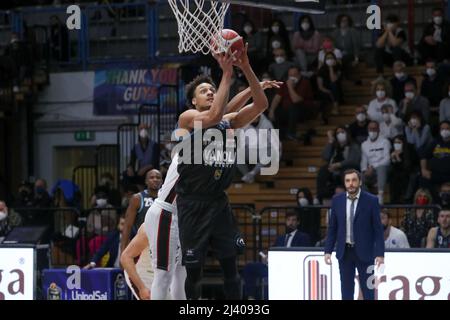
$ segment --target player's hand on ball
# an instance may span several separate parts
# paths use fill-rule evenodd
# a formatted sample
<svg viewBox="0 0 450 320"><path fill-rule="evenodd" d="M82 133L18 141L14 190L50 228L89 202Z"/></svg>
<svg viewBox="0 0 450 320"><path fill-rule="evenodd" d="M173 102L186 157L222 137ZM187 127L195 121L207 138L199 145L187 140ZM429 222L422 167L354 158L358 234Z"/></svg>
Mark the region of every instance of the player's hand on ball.
<svg viewBox="0 0 450 320"><path fill-rule="evenodd" d="M215 59L216 59L224 73L229 73L230 76L233 72L233 64L237 60L235 56L236 52L231 53L229 49L226 53L217 53L213 52L212 54Z"/></svg>
<svg viewBox="0 0 450 320"><path fill-rule="evenodd" d="M247 52L248 52L248 43L246 43L244 49L242 53L236 60L234 64L236 66L242 69L242 68L250 66L250 64ZM236 52L235 50L234 54Z"/></svg>

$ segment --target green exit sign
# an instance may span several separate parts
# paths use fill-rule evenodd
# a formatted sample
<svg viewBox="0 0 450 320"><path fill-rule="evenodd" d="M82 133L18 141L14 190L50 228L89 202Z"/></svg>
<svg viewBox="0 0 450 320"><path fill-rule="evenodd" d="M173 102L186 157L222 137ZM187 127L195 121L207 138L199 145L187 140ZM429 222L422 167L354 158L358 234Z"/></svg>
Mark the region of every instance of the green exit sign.
<svg viewBox="0 0 450 320"><path fill-rule="evenodd" d="M74 135L75 140L78 141L91 141L95 140L95 132L91 131L76 131Z"/></svg>

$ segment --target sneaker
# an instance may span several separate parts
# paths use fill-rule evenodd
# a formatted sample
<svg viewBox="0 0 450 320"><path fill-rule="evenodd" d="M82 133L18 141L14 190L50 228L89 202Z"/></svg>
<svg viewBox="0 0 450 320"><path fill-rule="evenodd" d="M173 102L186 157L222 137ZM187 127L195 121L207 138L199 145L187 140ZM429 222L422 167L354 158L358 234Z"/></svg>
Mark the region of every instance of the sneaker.
<svg viewBox="0 0 450 320"><path fill-rule="evenodd" d="M246 174L240 179L244 182L248 184L250 184L254 182L255 178L254 174L253 174L250 172Z"/></svg>

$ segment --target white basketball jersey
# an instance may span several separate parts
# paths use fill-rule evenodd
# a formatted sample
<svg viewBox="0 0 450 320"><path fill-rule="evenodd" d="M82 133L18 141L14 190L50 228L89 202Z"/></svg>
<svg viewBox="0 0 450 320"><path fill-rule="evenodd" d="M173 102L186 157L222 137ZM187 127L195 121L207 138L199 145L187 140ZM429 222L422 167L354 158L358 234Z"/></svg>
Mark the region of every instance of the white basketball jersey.
<svg viewBox="0 0 450 320"><path fill-rule="evenodd" d="M177 169L178 165L178 154L175 154L170 165L165 178L164 182L162 186L158 192L158 199L171 204L174 204L175 198L176 196L175 187L178 180L179 176Z"/></svg>

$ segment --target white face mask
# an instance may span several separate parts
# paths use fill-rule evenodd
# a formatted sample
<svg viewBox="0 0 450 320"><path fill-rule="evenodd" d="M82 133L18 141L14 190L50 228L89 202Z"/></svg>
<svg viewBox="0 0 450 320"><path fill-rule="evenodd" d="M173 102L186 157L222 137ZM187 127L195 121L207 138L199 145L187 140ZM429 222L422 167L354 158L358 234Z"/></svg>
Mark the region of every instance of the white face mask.
<svg viewBox="0 0 450 320"><path fill-rule="evenodd" d="M327 59L326 62L327 65L330 66L334 66L335 64L335 60L333 59Z"/></svg>
<svg viewBox="0 0 450 320"><path fill-rule="evenodd" d="M280 27L278 26L272 26L271 29L273 33L277 34L279 31Z"/></svg>
<svg viewBox="0 0 450 320"><path fill-rule="evenodd" d="M0 211L0 221L1 221L7 218L7 216L6 212L2 211Z"/></svg>
<svg viewBox="0 0 450 320"><path fill-rule="evenodd" d="M386 96L386 92L383 90L377 90L376 93L377 98L381 99L385 97Z"/></svg>
<svg viewBox="0 0 450 320"><path fill-rule="evenodd" d="M273 49L277 49L281 47L281 45L280 41L273 41L272 43L272 47Z"/></svg>
<svg viewBox="0 0 450 320"><path fill-rule="evenodd" d="M356 115L356 119L361 122L365 121L366 119L367 118L365 113L359 113Z"/></svg>
<svg viewBox="0 0 450 320"><path fill-rule="evenodd" d="M369 131L368 134L368 135L370 139L371 140L373 141L377 139L378 135L378 132Z"/></svg>
<svg viewBox="0 0 450 320"><path fill-rule="evenodd" d="M345 143L347 141L347 137L346 133L342 132L341 132L336 135L336 136L339 143Z"/></svg>
<svg viewBox="0 0 450 320"><path fill-rule="evenodd" d="M386 28L389 30L392 30L394 24L389 22L389 23L386 24Z"/></svg>
<svg viewBox="0 0 450 320"><path fill-rule="evenodd" d="M394 143L394 150L397 151L402 151L403 145L402 143Z"/></svg>
<svg viewBox="0 0 450 320"><path fill-rule="evenodd" d="M427 68L426 70L426 74L431 77L435 75L436 74L436 70L432 68Z"/></svg>
<svg viewBox="0 0 450 320"><path fill-rule="evenodd" d="M298 201L299 205L303 207L304 206L308 206L309 204L309 203L308 199L304 198L299 198Z"/></svg>
<svg viewBox="0 0 450 320"><path fill-rule="evenodd" d="M306 31L309 30L310 26L310 23L306 22L303 22L301 25L302 30Z"/></svg>
<svg viewBox="0 0 450 320"><path fill-rule="evenodd" d="M405 73L401 72L397 72L396 71L395 76L397 79L402 79L405 75Z"/></svg>
<svg viewBox="0 0 450 320"><path fill-rule="evenodd" d="M166 142L165 147L169 152L172 151L173 147L173 144L171 143L167 143Z"/></svg>
<svg viewBox="0 0 450 320"><path fill-rule="evenodd" d="M285 58L283 57L277 56L279 57L275 57L275 62L278 64L284 63L285 62Z"/></svg>
<svg viewBox="0 0 450 320"><path fill-rule="evenodd" d="M290 76L289 79L290 80L295 84L297 84L299 80L297 77Z"/></svg>
<svg viewBox="0 0 450 320"><path fill-rule="evenodd" d="M413 92L405 92L405 97L409 99L413 99L415 97L415 93Z"/></svg>
<svg viewBox="0 0 450 320"><path fill-rule="evenodd" d="M139 133L139 136L142 138L146 138L148 137L148 133L146 129L141 129Z"/></svg>
<svg viewBox="0 0 450 320"><path fill-rule="evenodd" d="M250 34L251 33L253 29L250 25L246 25L243 29L246 34Z"/></svg>
<svg viewBox="0 0 450 320"><path fill-rule="evenodd" d="M441 16L437 16L433 18L433 22L438 25L441 25L443 21L443 17Z"/></svg>
<svg viewBox="0 0 450 320"><path fill-rule="evenodd" d="M385 122L391 121L390 120L391 118L389 113L383 113L383 118Z"/></svg>
<svg viewBox="0 0 450 320"><path fill-rule="evenodd" d="M446 129L444 129L440 131L441 136L443 139L447 139L450 138L450 130Z"/></svg>
<svg viewBox="0 0 450 320"><path fill-rule="evenodd" d="M96 199L96 203L97 207L100 207L101 208L106 206L107 204L107 199Z"/></svg>

